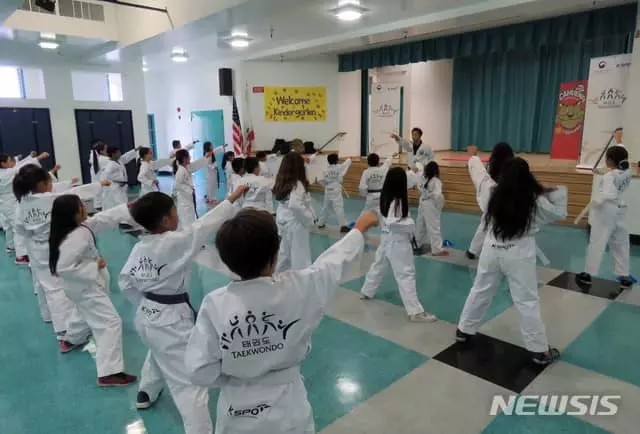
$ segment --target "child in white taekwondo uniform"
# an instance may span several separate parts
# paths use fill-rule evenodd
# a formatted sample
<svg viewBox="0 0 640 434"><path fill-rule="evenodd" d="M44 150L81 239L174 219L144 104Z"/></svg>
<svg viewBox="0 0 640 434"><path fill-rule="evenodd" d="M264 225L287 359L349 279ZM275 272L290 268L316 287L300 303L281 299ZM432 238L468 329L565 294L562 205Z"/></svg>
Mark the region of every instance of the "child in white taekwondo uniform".
<svg viewBox="0 0 640 434"><path fill-rule="evenodd" d="M632 176L628 159L628 153L624 147L616 145L607 150L605 158L606 165L609 170L603 177L597 194L590 202L591 231L584 272L576 276L578 284L591 285L592 281L591 276L598 273L605 250L608 243L613 259L613 272L619 279L621 286L627 288L632 286L633 282L630 276L630 250L629 233L626 223L627 206L624 198L630 185Z"/></svg>
<svg viewBox="0 0 640 434"><path fill-rule="evenodd" d="M181 149L176 152L173 163L174 182L173 191L176 202L176 206L179 218L179 229L187 227L195 221L197 217L196 211L195 188L192 175L195 172L206 167L212 154L211 152L192 162L190 156L189 151L185 149Z"/></svg>
<svg viewBox="0 0 640 434"><path fill-rule="evenodd" d="M206 204L213 204L217 203L217 199L219 180L218 166L215 154L224 150L223 145L215 149L211 141L206 141L203 145L203 155L211 155L207 163L206 172Z"/></svg>
<svg viewBox="0 0 640 434"><path fill-rule="evenodd" d="M440 172L438 164L433 160L425 166L424 171L421 175L418 183L418 187L420 192L420 200L418 216L418 221L416 225L416 242L418 246L430 245L431 255L436 256L446 256L450 253L443 248L443 242L440 228L441 218L441 214L444 203L444 198L442 188L442 183L439 177Z"/></svg>
<svg viewBox="0 0 640 434"><path fill-rule="evenodd" d="M310 229L315 224L316 219L311 202L311 197L308 191L309 183L307 177L304 157L296 152L289 152L282 159L273 190L274 196L278 204L276 214L276 221L281 238L280 249L278 255L277 273L290 269L302 269L311 265L310 234Z"/></svg>
<svg viewBox="0 0 640 434"><path fill-rule="evenodd" d="M471 144L468 148L468 152L471 156L468 162L468 167L471 179L476 190L476 199L482 213L481 220L466 253L467 258L474 260L480 253L483 245L486 233L485 220L485 214L486 210L484 207L489 201L492 191L499 179L502 169L507 161L513 158L514 154L512 148L506 143L502 142L494 146L489 161L487 170L478 156L477 158L477 147Z"/></svg>
<svg viewBox="0 0 640 434"><path fill-rule="evenodd" d="M128 205L124 204L96 214L92 217L88 217L86 208L78 195L61 195L54 200L51 213L51 230L49 240L49 266L52 275L60 277L64 284L64 292L76 307L70 323L86 323L94 337L96 342L97 385L101 387L125 386L135 382L137 377L124 373L122 335L122 321L108 295L110 280L105 260L101 257L96 244L96 234L104 229L117 228L119 223L123 221L133 222L129 214ZM77 330L80 334L72 335L69 328L64 339L71 346L75 347L83 344L86 340L86 330Z"/></svg>
<svg viewBox="0 0 640 434"><path fill-rule="evenodd" d="M567 216L567 187L545 188L539 184L529 169L527 162L519 157L508 161L503 168L500 178L488 201L484 206L485 212L486 235L474 283L461 314L456 337L458 341L465 342L476 333L490 305L496 290L502 279L506 278L515 307L519 315L520 328L526 349L531 352L533 361L538 364L550 364L559 358L559 351L549 346L540 311L536 262L537 252L535 236L541 225L561 220Z"/></svg>
<svg viewBox="0 0 640 434"><path fill-rule="evenodd" d="M102 207L106 210L128 202L127 190L128 186L128 177L125 165L134 159L140 148L138 147L122 154L119 148L112 146L107 146L107 154L110 159L103 171L101 177L102 182L105 180L111 182L102 188Z"/></svg>
<svg viewBox="0 0 640 434"><path fill-rule="evenodd" d="M29 156L19 161L14 157L4 154L0 154L0 219L1 225L5 233L5 251L8 253L20 252L20 256L24 256L24 248L15 244L25 243L20 237L15 237L14 223L16 216L17 201L13 189L13 181L16 175L21 168L27 165L32 164L39 166L41 160L48 158L49 154L46 152L36 156L36 152L32 152ZM20 258L17 255L16 260Z"/></svg>
<svg viewBox="0 0 640 434"><path fill-rule="evenodd" d="M30 266L38 287L43 293L38 296L39 304L45 301L51 318L54 331L59 341L59 347L62 354L77 348L64 341L67 330L73 337L89 331L84 323L68 323L75 308L73 304L67 297L63 288L64 284L59 277L52 274L49 267L49 242L52 206L55 199L63 193L76 194L86 199L92 198L99 193L101 185L105 185L108 181L100 183L83 185L71 188L71 183L78 182L75 178L70 182L62 182L54 184L49 173L40 167L33 165L27 165L20 170L14 179L14 191L18 200L16 231L25 238L30 259Z"/></svg>
<svg viewBox="0 0 640 434"><path fill-rule="evenodd" d="M229 195L236 190L240 185L244 185L243 179L245 175L245 159L241 157L235 157L231 164L232 169L232 173L230 177L230 182ZM244 197L234 203L234 206L238 212L243 206Z"/></svg>
<svg viewBox="0 0 640 434"><path fill-rule="evenodd" d="M241 187L226 200L199 219L177 232L179 215L171 197L159 192L150 193L137 200L129 209L135 221L151 233L140 237L140 241L134 246L119 276L119 285L127 297L136 305L135 326L142 340L149 350L142 370L136 406L140 409L148 408L156 401L165 382L182 418L186 434L212 434L212 424L208 407L208 390L191 383L185 369L184 355L191 330L194 324L194 313L188 298L189 280L194 257L201 251L201 247L234 212L232 203L242 195L247 187Z"/></svg>
<svg viewBox="0 0 640 434"><path fill-rule="evenodd" d="M271 195L271 191L274 185L273 178L269 179L262 176L260 161L255 157L247 157L244 164L245 174L242 178L242 185L246 185L248 189L243 198L243 208L253 208L270 212L269 201L272 202ZM271 202L271 208L274 206Z"/></svg>
<svg viewBox="0 0 640 434"><path fill-rule="evenodd" d="M155 160L152 149L145 147L139 148L139 158L140 164L137 179L141 184L139 195L141 197L150 192L159 191L159 186L156 171L161 168L170 165L172 162L172 158L159 159Z"/></svg>
<svg viewBox="0 0 640 434"><path fill-rule="evenodd" d="M373 299L390 263L404 305L410 320L414 322L432 322L437 320L436 316L425 311L417 296L416 288L415 267L412 249L411 240L415 226L414 222L409 212L408 199L408 189L416 186L417 178L413 172L396 167L389 170L385 179L380 199L381 229L382 233L379 246L376 252L375 258L365 278L364 284L361 290L361 296L363 300Z"/></svg>
<svg viewBox="0 0 640 434"><path fill-rule="evenodd" d="M422 142L423 131L418 127L412 129L411 133L412 137L412 141L407 140L394 133L390 136L407 152L408 156L407 163L412 170L416 168L421 169L429 162L435 160L435 155L431 147Z"/></svg>
<svg viewBox="0 0 640 434"><path fill-rule="evenodd" d="M363 233L378 223L374 213L365 213L356 223L354 230L326 251L309 268L277 274L279 243L278 229L272 216L261 210L242 210L235 218L223 224L216 237L216 247L224 264L239 277L227 286L211 292L204 299L187 347L185 362L191 381L204 387L220 387L216 421L216 434L248 433L271 434L299 433L312 434L315 430L312 412L300 372L300 366L310 351L311 337L329 307L333 294L340 283L348 279L349 270L359 263L364 246Z"/></svg>
<svg viewBox="0 0 640 434"><path fill-rule="evenodd" d="M348 159L339 165L339 158L338 154L333 153L327 156L328 167L323 173L321 177L318 181L324 188L324 200L318 223L319 227L324 229L330 207L332 207L337 217L341 233L349 232L350 228L345 225L347 224L344 211L344 202L342 189L342 183L346 174L352 163L352 159Z"/></svg>
<svg viewBox="0 0 640 434"><path fill-rule="evenodd" d="M232 165L232 161L235 159L235 155L233 151L229 151L224 153L222 163L222 169L225 174L225 185L227 190L227 194L229 194L233 191L231 188L231 177L233 173Z"/></svg>
<svg viewBox="0 0 640 434"><path fill-rule="evenodd" d="M392 158L387 158L381 167L380 162L380 158L378 154L372 153L367 158L368 168L363 171L359 185L359 193L366 198L364 207L362 213L369 211L373 211L379 214L380 204L380 197L383 185L388 171L392 165Z"/></svg>
<svg viewBox="0 0 640 434"><path fill-rule="evenodd" d="M276 173L274 173L269 169L268 160L277 158L277 156L273 154L267 155L266 151L259 151L256 153L256 157L259 161L260 169L260 175L269 180L274 181ZM273 194L271 190L268 191L266 200L267 206L267 211L274 215L275 215L275 211L273 201Z"/></svg>
<svg viewBox="0 0 640 434"><path fill-rule="evenodd" d="M91 181L93 183L98 183L102 180L102 175L110 160L107 154L107 144L101 140L98 139L93 142L92 150L89 163L90 167ZM94 208L98 209L102 208L102 191L94 198L93 202Z"/></svg>

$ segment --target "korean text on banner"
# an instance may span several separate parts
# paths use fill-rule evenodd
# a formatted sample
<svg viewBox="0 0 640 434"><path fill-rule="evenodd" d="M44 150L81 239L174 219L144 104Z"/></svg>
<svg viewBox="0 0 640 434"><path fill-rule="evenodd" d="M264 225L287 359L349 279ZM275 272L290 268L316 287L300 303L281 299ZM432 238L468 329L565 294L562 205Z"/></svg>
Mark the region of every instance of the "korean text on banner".
<svg viewBox="0 0 640 434"><path fill-rule="evenodd" d="M631 63L631 54L625 54L591 59L588 83L587 100L579 168L593 168L600 155L611 138L615 130L621 127L624 116L624 109L627 98L627 84ZM604 167L604 161L600 161L600 167Z"/></svg>
<svg viewBox="0 0 640 434"><path fill-rule="evenodd" d="M397 83L375 83L372 88L371 103L371 125L370 129L371 133L370 153L376 153L382 157L388 157L398 152L398 145L395 140L391 137L391 133L398 133L400 126L401 102L401 86Z"/></svg>
<svg viewBox="0 0 640 434"><path fill-rule="evenodd" d="M554 134L551 149L551 158L556 159L579 160L580 148L583 130L585 112L587 80L580 81L568 82L560 84L560 89L554 129Z"/></svg>
<svg viewBox="0 0 640 434"><path fill-rule="evenodd" d="M270 122L298 122L302 121L313 122L325 121L327 114L326 87L264 87L264 101L265 121Z"/></svg>

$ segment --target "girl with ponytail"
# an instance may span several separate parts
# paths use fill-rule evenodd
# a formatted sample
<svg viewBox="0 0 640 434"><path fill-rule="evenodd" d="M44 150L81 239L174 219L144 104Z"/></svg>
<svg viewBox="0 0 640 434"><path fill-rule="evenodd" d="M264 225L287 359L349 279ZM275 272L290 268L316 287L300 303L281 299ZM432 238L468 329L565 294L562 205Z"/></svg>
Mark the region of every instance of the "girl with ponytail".
<svg viewBox="0 0 640 434"><path fill-rule="evenodd" d="M106 143L99 139L93 140L91 155L89 165L90 163L90 168L91 182L94 183L100 182L103 171L109 162L109 158L107 155L107 147ZM94 199L94 208L102 208L102 194L98 194Z"/></svg>
<svg viewBox="0 0 640 434"><path fill-rule="evenodd" d="M44 313L43 304L48 308L54 330L59 342L61 352L68 352L76 347L68 343L65 338L67 331L73 335L81 335L88 332L85 323L69 322L75 307L66 296L60 279L51 273L49 266L49 240L51 224L51 213L54 200L63 192L76 194L86 199L92 198L99 192L101 187L100 183L70 187L78 179L74 179L70 182L62 182L54 184L52 178L48 172L40 167L33 165L26 165L16 174L13 184L13 190L18 202L15 224L16 233L24 237L35 284L44 294L38 294L42 313ZM101 185L106 185L108 181L103 181Z"/></svg>
<svg viewBox="0 0 640 434"><path fill-rule="evenodd" d="M110 280L106 264L97 248L95 236L98 231L116 227L123 220L133 223L126 203L88 218L86 207L80 198L73 194L65 194L55 198L52 204L49 243L49 270L52 276L58 277L62 280L65 294L76 307L70 323L86 324L96 340L97 353L95 358L97 367L97 385L103 387L123 386L136 382L136 377L124 373L122 337L122 321L108 296ZM65 348L74 348L86 340L86 328L80 326L77 333L67 329Z"/></svg>
<svg viewBox="0 0 640 434"><path fill-rule="evenodd" d="M582 286L590 286L592 282L591 276L599 272L603 255L608 243L613 259L613 271L623 288L630 288L633 284L633 280L630 276L630 254L629 231L626 224L627 205L624 199L632 178L627 150L621 146L615 145L608 149L605 156L606 165L609 170L601 179L597 193L592 196L590 204L590 215L591 231L584 272L577 275L576 280Z"/></svg>
<svg viewBox="0 0 640 434"><path fill-rule="evenodd" d="M173 163L174 183L173 192L176 202L176 206L179 218L179 229L187 227L193 223L197 217L196 213L195 192L192 175L196 171L206 167L209 163L213 152L208 152L201 158L191 163L189 151L182 149L176 152Z"/></svg>

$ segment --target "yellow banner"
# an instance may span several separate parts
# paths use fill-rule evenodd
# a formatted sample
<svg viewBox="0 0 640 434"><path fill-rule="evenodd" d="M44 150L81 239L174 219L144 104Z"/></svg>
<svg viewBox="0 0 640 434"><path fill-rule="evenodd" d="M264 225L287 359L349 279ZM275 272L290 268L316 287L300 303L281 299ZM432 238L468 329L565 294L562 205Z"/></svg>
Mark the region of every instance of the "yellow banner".
<svg viewBox="0 0 640 434"><path fill-rule="evenodd" d="M272 122L288 122L309 121L314 122L325 121L327 108L326 101L326 87L264 87L264 99L265 121Z"/></svg>

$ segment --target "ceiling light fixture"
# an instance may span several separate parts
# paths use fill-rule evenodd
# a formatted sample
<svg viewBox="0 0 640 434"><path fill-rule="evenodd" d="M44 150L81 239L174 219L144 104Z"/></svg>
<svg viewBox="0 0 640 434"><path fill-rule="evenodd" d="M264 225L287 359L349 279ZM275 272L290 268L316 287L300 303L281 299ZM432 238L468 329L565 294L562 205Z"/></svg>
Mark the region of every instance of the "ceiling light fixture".
<svg viewBox="0 0 640 434"><path fill-rule="evenodd" d="M339 20L347 22L351 22L359 20L363 14L370 10L360 5L359 2L353 1L340 2L338 6L329 11L336 16Z"/></svg>
<svg viewBox="0 0 640 434"><path fill-rule="evenodd" d="M247 32L241 31L235 30L237 31L232 31L231 35L228 39L229 45L234 48L245 48L249 46L251 41Z"/></svg>
<svg viewBox="0 0 640 434"><path fill-rule="evenodd" d="M143 57L142 62L142 70L143 72L147 72L149 69L146 61Z"/></svg>
<svg viewBox="0 0 640 434"><path fill-rule="evenodd" d="M53 50L57 49L60 46L56 39L56 34L52 33L41 33L38 44L42 49Z"/></svg>
<svg viewBox="0 0 640 434"><path fill-rule="evenodd" d="M189 58L188 54L186 50L182 48L174 48L172 51L170 58L175 62L182 63L187 62L188 58Z"/></svg>

